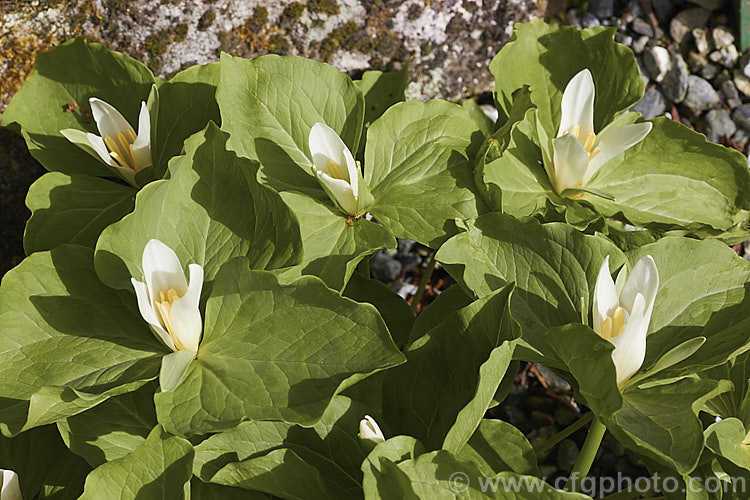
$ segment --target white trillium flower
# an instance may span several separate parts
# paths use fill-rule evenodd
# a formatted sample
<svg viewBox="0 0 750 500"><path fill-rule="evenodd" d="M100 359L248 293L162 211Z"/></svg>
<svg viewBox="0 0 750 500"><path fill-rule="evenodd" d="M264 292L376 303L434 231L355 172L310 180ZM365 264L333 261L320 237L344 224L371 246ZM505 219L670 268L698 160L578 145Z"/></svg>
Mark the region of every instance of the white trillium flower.
<svg viewBox="0 0 750 500"><path fill-rule="evenodd" d="M145 283L130 278L137 296L140 313L160 340L173 351L184 350L197 352L202 330L202 319L199 309L199 302L202 289L204 273L202 266L195 264L189 264L190 283L188 283L178 257L172 249L157 239L151 239L145 246L142 259L142 267Z"/></svg>
<svg viewBox="0 0 750 500"><path fill-rule="evenodd" d="M104 101L97 98L89 98L93 117L101 136L75 129L67 129L61 130L61 134L69 140L91 154L95 154L105 163L116 170L119 175L135 187L135 174L142 169L151 165L151 129L150 116L145 102L141 102L138 124L138 134L117 109Z"/></svg>
<svg viewBox="0 0 750 500"><path fill-rule="evenodd" d="M595 92L593 79L589 69L583 69L571 79L564 90L561 107L561 120L557 136L552 142L553 152L552 182L559 195L566 189L583 186L593 177L606 162L644 139L651 129L653 124L647 122L606 128L597 135L594 131L594 100Z"/></svg>
<svg viewBox="0 0 750 500"><path fill-rule="evenodd" d="M349 149L334 130L322 123L315 123L309 133L309 147L318 178L343 211L350 215L356 215L359 176L356 163Z"/></svg>
<svg viewBox="0 0 750 500"><path fill-rule="evenodd" d="M659 284L658 270L652 257L648 254L637 262L630 274L623 268L617 278L617 286L612 279L609 269L609 257L607 256L602 264L595 286L592 308L593 330L615 346L612 356L616 369L618 385L621 385L640 369L645 358L647 333Z"/></svg>
<svg viewBox="0 0 750 500"><path fill-rule="evenodd" d="M358 438L372 441L375 443L380 443L385 441L384 435L375 420L370 415L365 415L365 417L360 421Z"/></svg>
<svg viewBox="0 0 750 500"><path fill-rule="evenodd" d="M0 478L0 500L23 500L17 474L13 471L0 469L2 475Z"/></svg>

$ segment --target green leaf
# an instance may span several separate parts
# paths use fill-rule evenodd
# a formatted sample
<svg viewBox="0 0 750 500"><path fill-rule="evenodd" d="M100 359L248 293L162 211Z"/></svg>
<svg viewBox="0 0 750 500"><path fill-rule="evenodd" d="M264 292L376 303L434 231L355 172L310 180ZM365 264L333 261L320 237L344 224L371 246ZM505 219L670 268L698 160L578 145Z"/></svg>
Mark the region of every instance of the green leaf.
<svg viewBox="0 0 750 500"><path fill-rule="evenodd" d="M130 277L142 277L141 264L144 247L151 238L159 239L175 251L183 264L197 263L204 267L206 281L211 281L221 265L229 259L239 256L248 257L253 268L275 268L295 263L300 256L299 228L295 217L275 192L256 181L256 163L237 156L226 148L227 135L212 124L186 142L186 155L175 159L170 165L172 179L151 183L138 193L134 212L104 231L97 244L95 264L98 274L105 283L116 288L131 288Z"/></svg>
<svg viewBox="0 0 750 500"><path fill-rule="evenodd" d="M539 474L535 451L522 432L507 422L491 419L483 419L476 431L469 440L459 451L456 456L459 460L473 463L478 467L482 474L489 476L505 471L509 471L523 475L538 476Z"/></svg>
<svg viewBox="0 0 750 500"><path fill-rule="evenodd" d="M447 316L445 320L412 344L406 352L407 363L384 373L383 392L383 419L393 434L411 435L423 442L428 449L445 449L456 452L467 442L479 425L512 359L514 340L520 333L518 325L510 315L509 304L512 287L505 287Z"/></svg>
<svg viewBox="0 0 750 500"><path fill-rule="evenodd" d="M696 466L703 448L703 427L697 415L706 401L727 390L728 385L700 379L695 376L677 379L666 379L656 376L649 385L627 384L622 390L617 386L615 370L611 355L613 345L585 326L578 323L550 330L544 337L577 382L577 392L607 428L623 445L637 453L647 456L682 474L688 473Z"/></svg>
<svg viewBox="0 0 750 500"><path fill-rule="evenodd" d="M156 426L141 445L129 454L123 457L103 464L92 471L86 480L84 493L80 498L84 500L105 498L124 499L183 499L187 486L192 474L192 465L194 453L192 445L184 439L167 434L160 426Z"/></svg>
<svg viewBox="0 0 750 500"><path fill-rule="evenodd" d="M365 154L365 179L376 201L369 211L397 237L413 239L434 249L455 231L454 218L472 218L487 210L474 184L472 164L484 136L470 115L459 106L448 102L435 100L424 103L413 101L397 104L386 111L368 130Z"/></svg>
<svg viewBox="0 0 750 500"><path fill-rule="evenodd" d="M596 210L606 216L614 216L620 212L630 222L638 226L661 228L680 227L695 229L705 226L718 230L728 230L734 223L739 211L750 207L750 175L745 157L736 151L707 141L704 136L677 122L663 117L653 120L653 128L644 140L618 157L606 163L587 186L608 193L614 197L614 201L585 193L582 199L592 204ZM658 160L658 169L653 163Z"/></svg>
<svg viewBox="0 0 750 500"><path fill-rule="evenodd" d="M706 447L718 455L726 458L739 467L750 470L750 450L747 445L747 432L742 422L736 418L727 418L718 422L712 424L705 430Z"/></svg>
<svg viewBox="0 0 750 500"><path fill-rule="evenodd" d="M113 172L100 160L84 152L60 134L61 129L71 128L99 134L90 114L89 97L96 97L106 101L120 111L131 125L136 125L141 102L146 101L154 83L154 78L150 70L140 62L117 52L110 51L99 43L88 43L81 37L63 44L50 52L38 54L33 72L12 99L2 118L2 126L7 127L16 124L22 129L30 152L47 170L58 171L71 175L114 176ZM74 111L67 110L68 103L74 103L79 107ZM83 113L84 109L89 113L88 117Z"/></svg>
<svg viewBox="0 0 750 500"><path fill-rule="evenodd" d="M319 277L332 289L343 290L357 266L363 259L381 249L395 248L398 244L392 234L380 224L364 219L350 219L342 214L328 199L322 201L300 193L286 191L280 195L298 218L304 252L304 256L301 263L289 269L280 272L279 276L285 281L290 281L302 275L311 275Z"/></svg>
<svg viewBox="0 0 750 500"><path fill-rule="evenodd" d="M400 347L406 345L411 328L416 320L407 303L386 284L378 280L369 278L359 273L353 273L344 291L344 295L358 302L365 302L374 305L387 325L395 344Z"/></svg>
<svg viewBox="0 0 750 500"><path fill-rule="evenodd" d="M314 277L304 277L287 286L279 285L272 273L250 270L246 259L236 259L224 265L217 276L206 307L204 334L196 360L191 363L183 381L172 391L158 393L155 397L158 419L171 433L188 435L225 430L246 419L273 419L309 425L317 421L342 382L353 374L369 374L400 364L404 359L391 339L383 322L375 308L368 304L359 304L340 296Z"/></svg>
<svg viewBox="0 0 750 500"><path fill-rule="evenodd" d="M194 477L190 483L190 500L270 500L269 496L261 492L210 483L205 483Z"/></svg>
<svg viewBox="0 0 750 500"><path fill-rule="evenodd" d="M533 219L519 219L499 213L489 213L467 223L465 231L455 236L443 245L435 257L456 280L477 296L481 297L509 283L516 282L512 303L513 316L523 327L523 339L533 351L524 353L524 358L542 361L549 366L557 366L555 358L546 345L543 335L551 327L581 321L582 316L588 316L590 309L590 298L604 257L609 255L611 269L617 269L625 260L624 254L605 238L584 235L568 225L559 223L541 224Z"/></svg>
<svg viewBox="0 0 750 500"><path fill-rule="evenodd" d="M90 249L73 245L62 245L50 251L33 254L4 276L0 290L0 322L3 326L3 334L0 338L0 428L5 435L13 435L25 429L59 420L87 409L119 393L132 391L157 375L161 356L165 353L165 348L154 336L140 315L134 293L111 290L100 282L93 269L93 256Z"/></svg>
<svg viewBox="0 0 750 500"><path fill-rule="evenodd" d="M368 444L357 437L359 422L369 410L345 397L336 396L319 421L310 429L280 422L245 422L230 431L214 435L197 446L194 472L201 480L259 490L286 498L353 498L361 495L362 474L360 467L368 452Z"/></svg>
<svg viewBox="0 0 750 500"><path fill-rule="evenodd" d="M91 409L58 422L58 428L66 444L72 451L81 456L93 467L124 457L144 442L157 422L153 401L153 395L157 386L151 383L133 392L114 397Z"/></svg>
<svg viewBox="0 0 750 500"><path fill-rule="evenodd" d="M183 153L183 142L193 134L204 129L209 122L220 123L219 109L215 97L220 72L218 62L205 65L196 65L178 73L169 81L161 84L158 88L159 96L158 118L153 133L152 159L156 178L163 178L169 159Z"/></svg>
<svg viewBox="0 0 750 500"><path fill-rule="evenodd" d="M83 491L84 479L91 469L82 458L72 453L64 444L54 425L48 425L27 431L12 439L0 437L0 468L12 470L18 474L19 484L23 498L32 499L37 498L41 499L70 500L77 499Z"/></svg>
<svg viewBox="0 0 750 500"><path fill-rule="evenodd" d="M136 190L129 186L103 179L81 175L69 176L55 171L42 176L30 187L26 199L26 205L32 213L27 223L24 233L24 249L27 254L39 251L49 250L64 243L76 244L93 248L102 230L133 210Z"/></svg>
<svg viewBox="0 0 750 500"><path fill-rule="evenodd" d="M526 85L530 86L532 100L538 111L538 118L548 137L556 137L560 119L560 106L564 89L572 77L585 68L591 71L595 85L594 130L599 132L620 113L636 103L644 93L644 84L640 76L633 52L627 47L614 42L615 29L602 27L579 30L574 27L567 27L557 30L537 18L529 23L516 24L511 42L507 43L491 62L489 68L495 79L495 99L500 115L499 123L509 115L513 100L513 93Z"/></svg>
<svg viewBox="0 0 750 500"><path fill-rule="evenodd" d="M458 310L471 304L472 300L462 289L459 285L454 285L441 292L432 303L417 316L412 329L409 335L409 342L410 344L423 336L436 326L444 321L448 315Z"/></svg>
<svg viewBox="0 0 750 500"><path fill-rule="evenodd" d="M364 118L364 99L361 92L347 75L326 64L294 56L269 55L249 60L221 54L221 80L218 87L217 97L222 119L222 128L231 134L230 147L243 156L260 160L260 176L278 191L302 191L316 196L323 192L311 172L313 166L309 152L308 142L310 129L317 122L324 123L337 132L353 154L358 151Z"/></svg>
<svg viewBox="0 0 750 500"><path fill-rule="evenodd" d="M410 60L398 71L393 72L371 71L365 71L360 80L355 80L354 84L358 87L364 96L365 106L364 125L368 126L382 115L390 106L405 100L405 91L409 81Z"/></svg>
<svg viewBox="0 0 750 500"><path fill-rule="evenodd" d="M494 130L495 124L489 116L484 112L479 104L474 99L467 99L462 104L462 108L467 111L485 136L490 136Z"/></svg>

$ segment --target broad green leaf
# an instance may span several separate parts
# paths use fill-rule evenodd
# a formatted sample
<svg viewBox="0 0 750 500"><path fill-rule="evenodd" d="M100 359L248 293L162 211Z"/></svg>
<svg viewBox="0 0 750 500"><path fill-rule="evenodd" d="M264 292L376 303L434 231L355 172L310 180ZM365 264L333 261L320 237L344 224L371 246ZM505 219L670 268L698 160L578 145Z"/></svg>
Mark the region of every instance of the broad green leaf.
<svg viewBox="0 0 750 500"><path fill-rule="evenodd" d="M48 425L27 431L11 439L0 437L0 468L11 470L17 473L23 498L30 499L37 498L41 499L72 500L77 499L83 491L84 479L91 469L82 458L72 453L64 444L54 425Z"/></svg>
<svg viewBox="0 0 750 500"><path fill-rule="evenodd" d="M750 280L750 264L738 256L727 246L715 240L702 241L677 237L665 237L654 243L640 247L628 253L629 260L634 263L645 255L651 255L656 263L660 280L649 328L649 347L645 364L650 365L669 351L682 343L698 337L705 337L706 341L695 354L663 371L661 377L686 375L699 372L720 364L750 348L750 338L745 334L750 324L746 313L750 297L747 284Z"/></svg>
<svg viewBox="0 0 750 500"><path fill-rule="evenodd" d="M256 181L256 163L237 156L226 148L227 135L211 123L204 131L191 137L186 143L186 155L175 159L170 163L171 179L149 184L137 194L135 211L104 231L97 244L95 264L98 274L105 283L118 288L131 288L131 276L140 280L142 256L145 245L152 238L159 239L175 251L183 264L197 263L203 266L206 281L211 281L221 265L229 259L239 256L248 257L253 268L274 268L295 263L300 255L299 228L295 217L275 192Z"/></svg>
<svg viewBox="0 0 750 500"><path fill-rule="evenodd" d="M204 483L194 476L190 482L190 500L269 500L271 497L261 492L210 483Z"/></svg>
<svg viewBox="0 0 750 500"><path fill-rule="evenodd" d="M716 232L727 230L734 224L740 210L750 208L750 175L745 157L736 151L706 141L705 137L677 122L663 117L653 120L653 128L646 138L619 157L607 162L587 186L607 193L614 197L614 202L585 192L582 199L590 203L604 216L614 216L620 213L634 225L647 227L685 227L693 230L707 225Z"/></svg>
<svg viewBox="0 0 750 500"><path fill-rule="evenodd" d="M420 338L436 326L444 321L448 315L470 304L472 300L462 289L460 285L453 285L440 293L432 303L417 316L412 329L409 335L409 344Z"/></svg>
<svg viewBox="0 0 750 500"><path fill-rule="evenodd" d="M513 93L525 85L530 87L532 100L538 111L538 118L549 137L556 137L560 119L560 106L564 89L572 77L585 68L591 71L595 85L594 130L600 132L617 114L635 104L643 95L644 87L633 52L627 47L614 42L615 28L598 27L582 30L572 27L566 27L558 30L538 19L529 23L516 24L511 41L504 46L491 62L489 68L495 79L495 99L500 115L500 123L510 113Z"/></svg>
<svg viewBox="0 0 750 500"><path fill-rule="evenodd" d="M355 272L350 279L343 295L356 301L369 303L376 307L386 324L396 345L400 347L407 344L411 328L416 320L407 303L386 284L378 280L369 278Z"/></svg>
<svg viewBox="0 0 750 500"><path fill-rule="evenodd" d="M372 71L365 71L360 80L355 80L354 84L358 87L364 96L365 106L364 125L368 126L382 115L390 106L405 100L405 91L409 81L410 61L405 64L401 70L392 72Z"/></svg>
<svg viewBox="0 0 750 500"><path fill-rule="evenodd" d="M510 471L522 475L539 476L539 471L534 450L522 432L507 422L491 419L483 419L476 431L469 440L459 451L455 456L460 460L474 463L484 475L491 476L502 471Z"/></svg>
<svg viewBox="0 0 750 500"><path fill-rule="evenodd" d="M279 272L284 281L290 281L301 275L311 275L319 277L332 289L343 290L357 266L363 259L381 249L395 248L397 243L392 234L380 224L364 219L350 219L345 216L328 200L321 200L299 193L287 191L280 195L298 218L303 247L303 258L300 264Z"/></svg>
<svg viewBox="0 0 750 500"><path fill-rule="evenodd" d="M365 500L399 498L411 500L420 499L454 498L459 499L500 499L547 500L582 499L591 498L582 494L565 492L555 489L538 478L505 473L490 477L486 476L472 463L459 460L448 452L441 450L396 463L384 457L375 457L379 462L369 458L363 465L365 473Z"/></svg>
<svg viewBox="0 0 750 500"><path fill-rule="evenodd" d="M342 382L353 374L369 374L400 364L403 359L375 308L368 304L358 304L325 287L317 277L303 277L287 286L280 286L272 273L250 270L246 259L236 259L224 265L217 276L206 307L203 338L196 359L190 366L182 382L172 391L158 393L155 397L158 419L170 433L188 435L226 430L247 419L273 419L309 425L317 421Z"/></svg>
<svg viewBox="0 0 750 500"><path fill-rule="evenodd" d="M523 326L523 340L539 353L523 353L527 356L532 356L550 366L556 366L554 356L545 345L543 335L550 327L581 321L582 316L588 316L595 283L603 258L609 254L611 270L617 269L625 260L625 256L611 242L601 237L584 235L568 225L559 223L541 224L533 219L519 219L499 213L490 213L466 223L466 230L447 241L437 253L436 258L456 280L477 296L481 297L509 283L516 283L512 304L513 317Z"/></svg>
<svg viewBox="0 0 750 500"><path fill-rule="evenodd" d="M144 442L126 456L103 464L93 470L86 480L85 487L81 500L93 500L102 498L143 500L155 499L183 499L190 479L194 454L193 447L187 440L167 434L160 426L155 426Z"/></svg>
<svg viewBox="0 0 750 500"><path fill-rule="evenodd" d="M479 104L474 99L467 99L462 104L462 108L467 111L485 136L490 136L494 130L495 124L489 116L484 112Z"/></svg>
<svg viewBox="0 0 750 500"><path fill-rule="evenodd" d="M230 431L214 435L197 446L194 473L204 481L259 490L286 498L354 498L361 495L362 474L360 467L369 450L368 444L357 437L359 422L370 410L345 397L336 396L318 422L312 428L305 428L281 422L245 422Z"/></svg>
<svg viewBox="0 0 750 500"><path fill-rule="evenodd" d="M96 97L106 101L120 111L131 125L137 125L137 120L142 101L146 101L155 81L151 71L140 62L117 52L110 51L99 43L87 43L82 37L67 42L49 52L37 55L34 71L14 96L3 115L1 124L5 127L16 124L23 130L30 152L47 170L58 171L71 175L114 176L113 171L104 165L102 161L86 153L61 135L59 130L71 128L99 134L90 114L89 97ZM74 112L66 109L70 102L78 106Z"/></svg>
<svg viewBox="0 0 750 500"><path fill-rule="evenodd" d="M313 167L308 145L310 128L317 122L324 123L337 132L353 154L358 151L364 118L364 99L361 92L347 75L326 64L294 56L269 55L249 60L221 54L221 77L216 97L221 111L222 128L231 134L230 147L242 155L260 161L260 177L279 191L302 191L316 195L322 191L311 171Z"/></svg>
<svg viewBox="0 0 750 500"><path fill-rule="evenodd" d="M364 177L375 199L370 212L397 237L413 239L434 248L455 232L454 218L472 218L487 210L475 186L473 176L473 162L484 137L472 117L459 106L443 101L436 100L424 103L411 101L394 105L372 124L368 131L365 158Z"/></svg>
<svg viewBox="0 0 750 500"><path fill-rule="evenodd" d="M531 215L545 207L547 198L555 194L546 171L541 164L541 152L534 142L534 130L536 122L536 110L532 109L527 111L524 119L513 123L508 133L508 143L499 157L482 166L482 180L486 185L491 197L491 203L495 209L518 217Z"/></svg>
<svg viewBox="0 0 750 500"><path fill-rule="evenodd" d="M157 386L153 382L133 392L114 397L91 409L58 422L57 425L65 443L73 452L85 458L92 467L124 457L144 442L156 423L156 417L153 401L153 395Z"/></svg>
<svg viewBox="0 0 750 500"><path fill-rule="evenodd" d="M384 373L383 392L383 419L393 434L402 434L416 437L429 449L445 449L456 452L462 448L478 427L512 359L514 341L520 334L520 329L510 314L509 305L512 287L509 286L492 293L451 314L440 324L413 343L405 353L407 360L405 364Z"/></svg>
<svg viewBox="0 0 750 500"><path fill-rule="evenodd" d="M649 385L627 384L621 389L617 386L614 364L611 355L613 345L586 326L572 324L563 327L552 329L545 335L545 339L573 377L579 394L596 415L622 444L635 452L649 457L682 474L690 472L696 465L704 446L703 427L697 415L706 401L727 390L729 386L712 381L699 379L695 376L675 379L662 379L656 376Z"/></svg>
<svg viewBox="0 0 750 500"><path fill-rule="evenodd" d="M706 447L718 455L726 458L739 467L750 470L750 450L747 444L747 432L742 422L736 418L727 418L711 425L705 430Z"/></svg>
<svg viewBox="0 0 750 500"><path fill-rule="evenodd" d="M220 123L219 109L215 98L216 88L219 82L219 63L212 63L205 65L196 65L178 73L172 79L158 86L159 100L158 116L153 134L152 157L156 178L162 178L167 168L167 164L170 158L182 154L184 141L193 134L204 129L209 122Z"/></svg>
<svg viewBox="0 0 750 500"><path fill-rule="evenodd" d="M102 230L133 210L136 190L130 186L104 179L81 175L70 176L57 172L51 172L42 176L30 187L26 199L26 205L32 213L27 223L24 233L24 249L27 254L39 251L49 250L64 243L76 244L93 248Z"/></svg>
<svg viewBox="0 0 750 500"><path fill-rule="evenodd" d="M62 245L50 251L33 254L4 276L0 290L0 322L3 326L3 334L0 338L0 427L4 435L13 435L24 429L53 422L80 412L122 392L130 392L158 374L160 359L165 353L165 347L157 340L141 317L134 293L113 290L103 285L94 272L92 250L74 245Z"/></svg>

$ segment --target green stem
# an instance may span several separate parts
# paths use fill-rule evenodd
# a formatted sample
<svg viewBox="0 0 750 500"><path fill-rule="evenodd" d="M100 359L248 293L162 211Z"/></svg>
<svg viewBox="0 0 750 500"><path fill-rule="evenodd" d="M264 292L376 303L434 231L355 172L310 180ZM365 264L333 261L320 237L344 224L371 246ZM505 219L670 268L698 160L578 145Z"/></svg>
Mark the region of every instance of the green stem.
<svg viewBox="0 0 750 500"><path fill-rule="evenodd" d="M535 453L537 457L538 457L586 425L593 419L593 413L589 412L574 422L566 428L536 448Z"/></svg>
<svg viewBox="0 0 750 500"><path fill-rule="evenodd" d="M580 485L584 477L586 477L592 465L601 442L606 431L606 427L598 419L594 419L579 455L569 477L566 486L566 490L575 491L575 486Z"/></svg>
<svg viewBox="0 0 750 500"><path fill-rule="evenodd" d="M410 307L411 313L415 315L417 307L421 300L425 290L427 283L429 283L432 274L435 268L436 262L433 255L432 256L422 275L418 288L412 300Z"/></svg>

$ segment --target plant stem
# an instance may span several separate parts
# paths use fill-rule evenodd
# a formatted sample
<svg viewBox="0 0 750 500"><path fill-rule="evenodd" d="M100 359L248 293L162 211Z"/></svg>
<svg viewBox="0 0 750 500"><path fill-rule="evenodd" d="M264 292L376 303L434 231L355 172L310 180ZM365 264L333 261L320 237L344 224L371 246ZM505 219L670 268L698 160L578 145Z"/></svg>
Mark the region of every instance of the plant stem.
<svg viewBox="0 0 750 500"><path fill-rule="evenodd" d="M593 421L578 457L572 470L566 485L566 490L575 491L575 486L580 484L583 478L588 474L604 435L606 431L606 427L597 419L593 419Z"/></svg>
<svg viewBox="0 0 750 500"><path fill-rule="evenodd" d="M433 272L435 268L436 262L433 255L424 270L420 280L418 288L414 296L410 305L411 314L415 314L418 306L421 300L425 290L427 284L430 280Z"/></svg>
<svg viewBox="0 0 750 500"><path fill-rule="evenodd" d="M565 439L590 422L593 417L593 413L590 412L580 418L551 438L543 443L535 451L536 456L539 457L548 450L552 448Z"/></svg>

